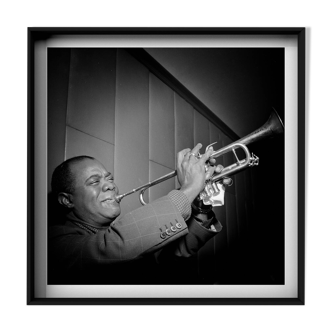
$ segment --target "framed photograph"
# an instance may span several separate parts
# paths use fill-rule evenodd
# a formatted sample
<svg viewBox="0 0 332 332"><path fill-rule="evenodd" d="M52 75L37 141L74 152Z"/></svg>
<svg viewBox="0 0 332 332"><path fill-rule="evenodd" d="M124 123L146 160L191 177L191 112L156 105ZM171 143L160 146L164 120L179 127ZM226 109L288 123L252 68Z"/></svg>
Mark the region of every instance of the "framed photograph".
<svg viewBox="0 0 332 332"><path fill-rule="evenodd" d="M32 305L60 304L159 305L268 305L304 305L305 173L305 28L28 28L28 203L27 304Z"/></svg>

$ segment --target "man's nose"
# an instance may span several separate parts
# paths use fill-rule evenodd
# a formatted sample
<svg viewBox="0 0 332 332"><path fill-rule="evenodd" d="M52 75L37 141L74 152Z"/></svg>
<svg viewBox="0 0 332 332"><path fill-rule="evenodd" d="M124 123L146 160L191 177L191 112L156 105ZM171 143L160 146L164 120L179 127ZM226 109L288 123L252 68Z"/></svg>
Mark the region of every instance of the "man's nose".
<svg viewBox="0 0 332 332"><path fill-rule="evenodd" d="M104 191L111 190L111 191L115 190L115 184L107 181L103 184L102 190Z"/></svg>

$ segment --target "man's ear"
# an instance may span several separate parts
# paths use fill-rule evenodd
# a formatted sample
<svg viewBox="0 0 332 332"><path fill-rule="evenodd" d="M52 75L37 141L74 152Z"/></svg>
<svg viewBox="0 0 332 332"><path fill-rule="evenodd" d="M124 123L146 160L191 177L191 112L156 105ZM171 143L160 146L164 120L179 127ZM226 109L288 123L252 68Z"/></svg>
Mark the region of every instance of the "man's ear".
<svg viewBox="0 0 332 332"><path fill-rule="evenodd" d="M72 201L72 195L64 192L60 192L58 195L58 202L65 207L70 208L72 208L74 205Z"/></svg>

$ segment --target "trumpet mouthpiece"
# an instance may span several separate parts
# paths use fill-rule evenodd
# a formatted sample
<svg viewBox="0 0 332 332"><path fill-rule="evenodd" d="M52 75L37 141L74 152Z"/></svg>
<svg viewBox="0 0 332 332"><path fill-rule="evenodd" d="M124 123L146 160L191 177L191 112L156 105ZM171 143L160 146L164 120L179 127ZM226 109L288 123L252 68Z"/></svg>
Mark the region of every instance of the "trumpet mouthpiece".
<svg viewBox="0 0 332 332"><path fill-rule="evenodd" d="M123 195L118 195L114 197L114 200L118 203L120 203L123 197Z"/></svg>

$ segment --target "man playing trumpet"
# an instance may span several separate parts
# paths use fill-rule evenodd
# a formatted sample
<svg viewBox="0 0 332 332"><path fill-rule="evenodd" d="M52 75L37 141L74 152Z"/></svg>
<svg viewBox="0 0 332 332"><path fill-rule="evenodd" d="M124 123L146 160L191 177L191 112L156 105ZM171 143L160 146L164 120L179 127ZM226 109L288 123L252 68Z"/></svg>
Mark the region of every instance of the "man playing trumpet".
<svg viewBox="0 0 332 332"><path fill-rule="evenodd" d="M222 169L211 156L213 152L212 148L208 149L205 154L199 155L200 143L192 149L184 149L177 154L177 175L181 188L177 190L173 190L166 195L119 218L121 210L116 197L119 193L113 177L98 160L87 156L74 157L65 161L55 169L52 178L52 191L61 205L67 209L65 224L51 227L49 234L49 284L96 284L139 283L137 276L142 273L139 263L142 258L161 257L166 254L178 257L188 257L194 254L210 239L221 231L222 227L212 211L212 206L198 205L196 198L204 188L207 180L215 173L220 173Z"/></svg>

